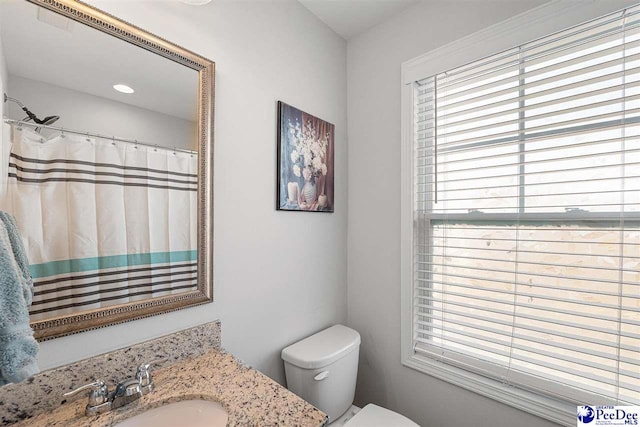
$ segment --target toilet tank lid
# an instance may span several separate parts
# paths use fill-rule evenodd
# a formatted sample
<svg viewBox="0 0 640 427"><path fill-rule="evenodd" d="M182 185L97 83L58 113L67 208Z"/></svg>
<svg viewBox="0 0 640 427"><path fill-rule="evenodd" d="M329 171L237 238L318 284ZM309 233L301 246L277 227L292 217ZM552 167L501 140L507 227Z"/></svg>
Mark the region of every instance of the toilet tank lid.
<svg viewBox="0 0 640 427"><path fill-rule="evenodd" d="M283 360L293 365L306 369L314 369L326 366L345 356L359 347L361 341L359 333L352 329L342 325L335 325L289 346L282 350L281 356Z"/></svg>

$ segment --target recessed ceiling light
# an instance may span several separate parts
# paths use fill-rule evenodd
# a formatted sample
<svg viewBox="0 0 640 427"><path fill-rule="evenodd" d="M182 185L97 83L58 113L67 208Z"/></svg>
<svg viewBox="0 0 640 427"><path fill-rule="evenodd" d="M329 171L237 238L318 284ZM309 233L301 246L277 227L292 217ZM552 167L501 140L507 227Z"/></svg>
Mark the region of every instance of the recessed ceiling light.
<svg viewBox="0 0 640 427"><path fill-rule="evenodd" d="M129 94L134 93L134 89L126 85L122 84L116 84L112 87L116 90L122 93Z"/></svg>
<svg viewBox="0 0 640 427"><path fill-rule="evenodd" d="M207 4L211 2L213 0L178 0L181 2L190 5L199 6Z"/></svg>

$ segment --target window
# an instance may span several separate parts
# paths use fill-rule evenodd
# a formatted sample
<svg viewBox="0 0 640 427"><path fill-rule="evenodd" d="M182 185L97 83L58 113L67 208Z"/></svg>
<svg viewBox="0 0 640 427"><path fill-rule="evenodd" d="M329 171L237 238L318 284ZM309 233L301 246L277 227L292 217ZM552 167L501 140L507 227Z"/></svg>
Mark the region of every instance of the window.
<svg viewBox="0 0 640 427"><path fill-rule="evenodd" d="M412 82L411 230L409 303L404 305L410 319L402 325L412 348L406 350L413 363L453 367L539 397L568 404L640 404L640 6L618 12L468 64Z"/></svg>

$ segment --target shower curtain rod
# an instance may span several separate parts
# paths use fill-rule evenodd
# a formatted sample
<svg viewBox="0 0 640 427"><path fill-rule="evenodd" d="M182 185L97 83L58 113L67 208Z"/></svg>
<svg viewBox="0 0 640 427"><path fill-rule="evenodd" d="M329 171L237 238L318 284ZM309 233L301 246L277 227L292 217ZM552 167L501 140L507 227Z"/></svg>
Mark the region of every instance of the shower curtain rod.
<svg viewBox="0 0 640 427"><path fill-rule="evenodd" d="M173 147L170 148L158 145L148 143L144 143L136 140L128 139L112 136L108 136L87 132L77 131L59 127L28 122L11 119L4 119L5 123L18 125L19 126L27 126L35 128L43 128L61 132L62 133L71 133L85 136L102 138L109 140L122 142L145 146L145 147L158 148L169 150L173 149L174 152L181 152L191 154L197 154L197 151Z"/></svg>

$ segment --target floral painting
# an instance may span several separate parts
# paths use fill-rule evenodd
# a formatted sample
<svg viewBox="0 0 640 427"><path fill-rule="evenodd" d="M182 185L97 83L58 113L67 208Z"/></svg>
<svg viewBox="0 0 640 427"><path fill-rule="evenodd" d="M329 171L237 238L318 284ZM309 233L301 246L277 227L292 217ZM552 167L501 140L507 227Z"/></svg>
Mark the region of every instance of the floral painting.
<svg viewBox="0 0 640 427"><path fill-rule="evenodd" d="M277 206L279 210L333 212L334 208L334 125L280 101L278 101L278 199Z"/></svg>

